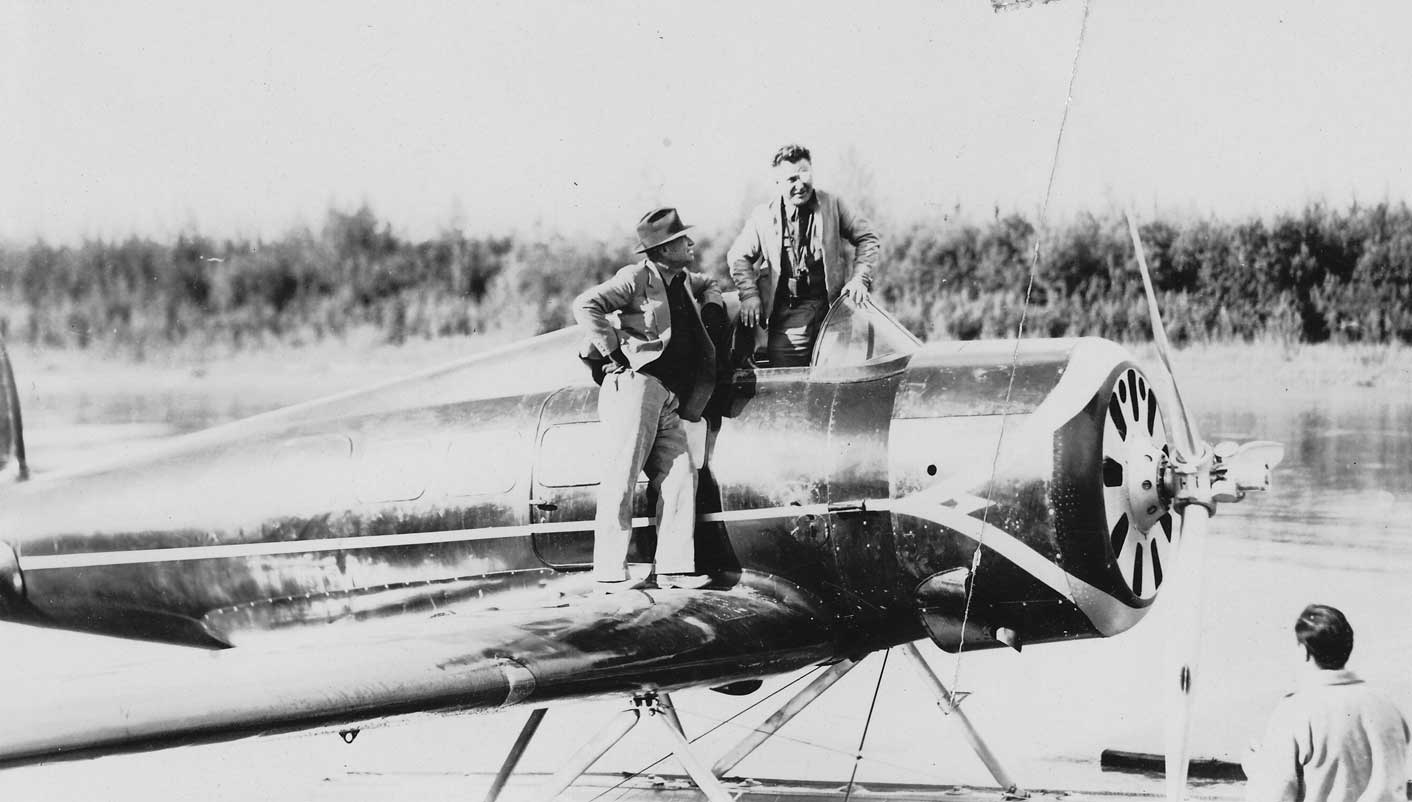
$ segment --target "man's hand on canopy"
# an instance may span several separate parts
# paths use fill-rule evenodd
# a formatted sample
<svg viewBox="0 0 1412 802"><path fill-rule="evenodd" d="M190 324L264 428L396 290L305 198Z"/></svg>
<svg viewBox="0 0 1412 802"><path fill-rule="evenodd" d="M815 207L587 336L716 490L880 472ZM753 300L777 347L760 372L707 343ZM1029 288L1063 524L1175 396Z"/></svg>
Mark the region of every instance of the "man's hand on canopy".
<svg viewBox="0 0 1412 802"><path fill-rule="evenodd" d="M845 284L842 290L842 295L856 305L860 305L870 299L870 292L865 283L860 278L854 278Z"/></svg>

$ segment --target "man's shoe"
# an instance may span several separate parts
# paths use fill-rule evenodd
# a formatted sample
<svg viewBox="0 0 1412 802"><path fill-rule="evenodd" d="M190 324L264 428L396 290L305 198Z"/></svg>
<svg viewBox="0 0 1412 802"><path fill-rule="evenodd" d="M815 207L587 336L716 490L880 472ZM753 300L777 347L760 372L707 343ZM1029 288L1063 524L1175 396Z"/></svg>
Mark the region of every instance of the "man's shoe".
<svg viewBox="0 0 1412 802"><path fill-rule="evenodd" d="M647 580L630 577L622 580L596 580L593 585L596 592L602 594L608 594L643 589L647 584Z"/></svg>
<svg viewBox="0 0 1412 802"><path fill-rule="evenodd" d="M714 581L714 577L708 574L693 574L670 573L657 575L658 588L691 589L699 589L709 586Z"/></svg>

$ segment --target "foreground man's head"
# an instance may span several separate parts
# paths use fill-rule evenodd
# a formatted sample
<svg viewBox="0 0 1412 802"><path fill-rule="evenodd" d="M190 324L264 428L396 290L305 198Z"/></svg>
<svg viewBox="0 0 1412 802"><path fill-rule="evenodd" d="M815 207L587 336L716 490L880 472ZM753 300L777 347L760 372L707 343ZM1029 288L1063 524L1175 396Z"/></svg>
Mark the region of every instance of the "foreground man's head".
<svg viewBox="0 0 1412 802"><path fill-rule="evenodd" d="M1353 631L1347 619L1340 610L1326 605L1310 604L1302 612L1295 625L1296 640L1305 648L1307 660L1312 660L1320 669L1340 669L1345 666L1353 647Z"/></svg>

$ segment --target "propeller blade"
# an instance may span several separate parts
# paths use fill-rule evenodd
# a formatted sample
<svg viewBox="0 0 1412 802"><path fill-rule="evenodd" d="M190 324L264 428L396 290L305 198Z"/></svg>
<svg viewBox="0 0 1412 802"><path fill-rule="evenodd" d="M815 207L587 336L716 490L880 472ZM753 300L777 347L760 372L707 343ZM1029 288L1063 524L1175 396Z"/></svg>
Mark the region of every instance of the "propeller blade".
<svg viewBox="0 0 1412 802"><path fill-rule="evenodd" d="M1134 217L1130 211L1124 211L1125 218L1134 247L1143 283L1153 330L1154 343L1167 374L1169 388L1175 402L1178 440L1176 444L1180 453L1189 458L1196 456L1201 437L1181 398L1170 357L1170 346L1161 317L1144 250Z"/></svg>
<svg viewBox="0 0 1412 802"><path fill-rule="evenodd" d="M1191 724L1202 620L1202 590L1204 553L1210 510L1199 503L1188 503L1182 510L1181 570L1179 579L1163 593L1172 600L1172 637L1168 642L1164 675L1166 708L1165 755L1168 802L1182 802L1185 796L1189 764ZM1186 474L1185 479L1205 486L1211 479L1211 450L1203 441L1195 423L1181 397L1171 360L1170 349L1141 239L1134 216L1129 210L1124 213L1141 275L1152 324L1154 341L1168 380L1168 386L1175 408L1175 444L1176 469Z"/></svg>
<svg viewBox="0 0 1412 802"><path fill-rule="evenodd" d="M1181 573L1174 587L1166 587L1164 596L1173 597L1173 637L1168 641L1164 674L1166 707L1165 755L1168 802L1183 802L1186 787L1189 763L1191 722L1201 634L1203 561L1209 513L1205 506L1190 503L1182 514Z"/></svg>

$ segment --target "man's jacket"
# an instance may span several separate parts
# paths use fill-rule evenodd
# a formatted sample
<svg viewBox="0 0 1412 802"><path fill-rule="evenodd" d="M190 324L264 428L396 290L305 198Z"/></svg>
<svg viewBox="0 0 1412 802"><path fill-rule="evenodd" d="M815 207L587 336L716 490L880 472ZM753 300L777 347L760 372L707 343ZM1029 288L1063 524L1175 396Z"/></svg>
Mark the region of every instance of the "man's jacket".
<svg viewBox="0 0 1412 802"><path fill-rule="evenodd" d="M686 272L685 288L693 301L691 321L673 321L671 317L664 277L649 259L620 268L612 278L578 295L573 304L574 318L587 334L580 356L606 356L620 348L635 371L662 355L673 334L674 328L684 325L696 327L700 349L696 356L692 390L679 400L679 417L689 421L699 420L715 388L717 373L715 349L700 317L700 307L707 304L724 305L716 280L699 273ZM607 317L616 311L619 315L619 328L615 329Z"/></svg>
<svg viewBox="0 0 1412 802"><path fill-rule="evenodd" d="M838 298L845 283L852 278L859 278L871 290L872 275L879 258L880 240L868 220L852 210L837 197L815 189L817 238L811 247L821 247L827 293L830 303ZM779 196L755 208L726 254L730 273L742 301L754 297L761 298L763 320L768 322L780 277L784 227ZM850 242L856 249L851 272L846 264L842 241Z"/></svg>
<svg viewBox="0 0 1412 802"><path fill-rule="evenodd" d="M1319 670L1304 678L1298 691L1287 696L1275 709L1258 750L1244 760L1247 775L1246 798L1250 802L1405 802L1410 727L1390 700L1370 688L1348 670Z"/></svg>

